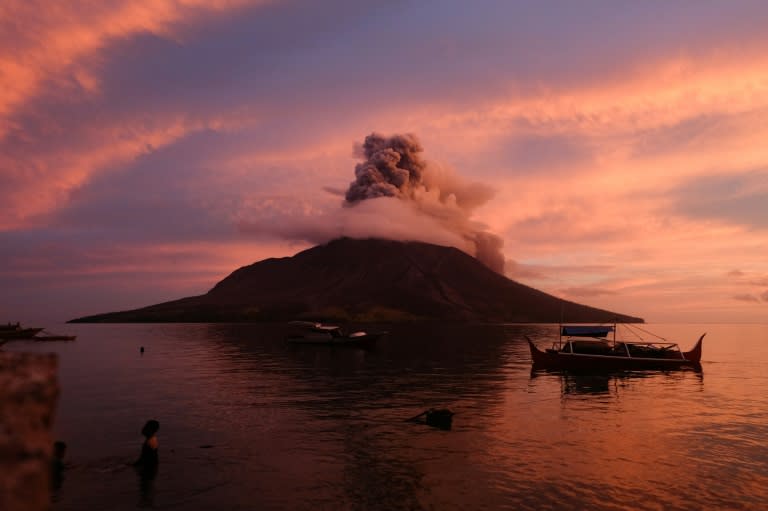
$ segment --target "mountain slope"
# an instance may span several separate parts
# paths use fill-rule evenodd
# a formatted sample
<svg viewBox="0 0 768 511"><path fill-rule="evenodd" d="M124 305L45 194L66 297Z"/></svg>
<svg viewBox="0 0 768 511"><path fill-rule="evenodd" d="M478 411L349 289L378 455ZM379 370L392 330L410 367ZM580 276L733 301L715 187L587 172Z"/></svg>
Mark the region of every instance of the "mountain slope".
<svg viewBox="0 0 768 511"><path fill-rule="evenodd" d="M558 322L562 318L570 322L637 322L641 319L565 301L511 280L492 271L470 256L454 248L418 242L403 242L374 239L359 240L343 238L303 251L291 257L264 260L239 269L218 283L207 294L164 303L135 310L104 314L72 320L78 322L283 320L301 318L358 320L446 319L509 322Z"/></svg>

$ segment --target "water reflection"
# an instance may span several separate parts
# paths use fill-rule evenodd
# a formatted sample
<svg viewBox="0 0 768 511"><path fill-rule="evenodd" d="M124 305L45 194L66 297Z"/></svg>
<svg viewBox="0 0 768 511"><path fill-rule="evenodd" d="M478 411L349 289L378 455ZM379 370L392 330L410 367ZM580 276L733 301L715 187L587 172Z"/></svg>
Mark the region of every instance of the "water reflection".
<svg viewBox="0 0 768 511"><path fill-rule="evenodd" d="M730 502L733 509L767 496L757 485L768 485L758 452L766 421L764 355L752 366L707 363L707 387L702 374L694 371L591 374L533 371L524 336L546 338L557 326L421 324L396 327L370 351L347 347L288 345L277 325L192 325L92 326L74 343L60 349L77 350L76 356L62 357L62 426L56 437L67 439L81 468L67 473L66 490L55 509L135 509L136 498L159 509L555 509L565 507L597 509L686 509ZM148 485L129 469L101 461L108 456L132 458L135 453L135 422L154 415L164 424L162 469ZM447 408L456 413L450 431L404 421L429 408ZM723 459L735 472L726 485L718 484ZM710 359L723 359L713 350Z"/></svg>
<svg viewBox="0 0 768 511"><path fill-rule="evenodd" d="M532 382L538 378L559 380L562 396L575 395L617 395L621 390L632 386L640 381L650 379L658 382L662 379L667 383L686 381L694 381L703 384L703 372L700 366L696 368L690 368L685 370L669 371L581 371L531 368L530 377Z"/></svg>
<svg viewBox="0 0 768 511"><path fill-rule="evenodd" d="M144 466L136 467L136 471L138 482L139 493L138 508L154 508L155 488L155 481L158 470L158 465L152 466Z"/></svg>
<svg viewBox="0 0 768 511"><path fill-rule="evenodd" d="M597 374L590 375L588 374L563 374L561 377L562 392L564 395L571 394L607 394L612 391L617 392L617 381L619 377L612 377L611 375Z"/></svg>
<svg viewBox="0 0 768 511"><path fill-rule="evenodd" d="M246 403L258 402L267 391L274 402L266 405L274 407L275 389L279 389L280 408L272 430L292 438L291 442L302 447L301 457L314 467L312 478L321 481L322 489L313 491L337 502L347 502L351 507L369 509L418 508L427 490L421 481L431 473L432 458L439 457L458 467L476 439L473 435L485 429L503 413L508 382L505 374L509 367L530 367L526 360L521 360L525 346L509 341L519 337L521 328L529 332L534 326L413 324L387 327L391 334L366 351L352 346L293 345L285 343L281 329L274 325L208 325L206 335L221 357L218 362L227 366L226 373L249 375L238 399ZM405 422L409 418L430 408L447 409L457 413L450 427L436 428ZM296 421L303 425L301 431L296 430ZM340 474L337 470L340 462L344 469Z"/></svg>
<svg viewBox="0 0 768 511"><path fill-rule="evenodd" d="M482 396L491 399L502 392L503 369L509 363L508 332L495 325L447 325L418 324L390 328L390 336L379 341L375 348L367 350L351 346L292 345L284 343L278 326L248 329L238 325L209 325L208 337L221 347L221 354L239 371L265 373L280 379L282 383L295 391L312 391L314 399L301 400L298 404L314 411L327 412L330 404L343 405L335 409L356 406L366 408L401 403L417 396L409 391L419 389L418 399L411 399L417 411L432 407L444 407L445 392L436 392L432 400L422 392L432 389L453 391L452 401L466 394ZM330 403L341 395L350 401Z"/></svg>

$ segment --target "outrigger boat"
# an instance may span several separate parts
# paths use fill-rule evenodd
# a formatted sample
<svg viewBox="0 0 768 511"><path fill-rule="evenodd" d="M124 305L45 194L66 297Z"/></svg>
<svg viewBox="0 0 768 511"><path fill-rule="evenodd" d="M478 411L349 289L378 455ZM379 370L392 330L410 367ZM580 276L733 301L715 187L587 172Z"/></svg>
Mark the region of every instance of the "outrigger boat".
<svg viewBox="0 0 768 511"><path fill-rule="evenodd" d="M357 331L347 334L338 326L312 322L302 321L293 321L289 323L295 327L300 327L302 331L291 335L286 338L289 343L306 344L357 345L368 345L372 344L380 337L386 334L386 332L374 333L370 333L363 331Z"/></svg>
<svg viewBox="0 0 768 511"><path fill-rule="evenodd" d="M37 341L72 341L76 340L76 335L64 335L47 332L46 330L42 330L42 335L37 335L32 338L32 340Z"/></svg>
<svg viewBox="0 0 768 511"><path fill-rule="evenodd" d="M6 324L0 325L0 340L30 339L43 330L43 328L27 328L21 327L19 323L13 324L10 323Z"/></svg>
<svg viewBox="0 0 768 511"><path fill-rule="evenodd" d="M700 367L703 337L707 334L702 334L692 350L683 352L676 343L660 338L656 341L616 341L616 326L573 326L561 325L560 330L560 340L553 343L552 348L541 350L526 336L529 346L534 368L573 369L631 370L636 369L674 369L686 367L696 368ZM614 335L612 341L606 338L611 331Z"/></svg>

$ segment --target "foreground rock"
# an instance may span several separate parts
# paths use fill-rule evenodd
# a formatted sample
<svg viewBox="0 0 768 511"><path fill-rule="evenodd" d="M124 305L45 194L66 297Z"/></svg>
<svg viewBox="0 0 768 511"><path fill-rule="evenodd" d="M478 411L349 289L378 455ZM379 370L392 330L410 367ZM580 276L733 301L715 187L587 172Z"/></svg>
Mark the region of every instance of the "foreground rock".
<svg viewBox="0 0 768 511"><path fill-rule="evenodd" d="M557 322L563 319L569 322L642 322L642 319L566 301L511 280L489 269L474 258L454 248L418 242L403 242L374 239L359 240L343 238L301 252L292 257L264 260L239 269L220 282L206 294L128 311L103 314L72 320L76 322L167 322L263 321L306 318L345 321L450 320L496 322Z"/></svg>
<svg viewBox="0 0 768 511"><path fill-rule="evenodd" d="M56 355L0 352L0 510L15 511L36 511L50 509L50 482L52 442L51 431L58 394Z"/></svg>

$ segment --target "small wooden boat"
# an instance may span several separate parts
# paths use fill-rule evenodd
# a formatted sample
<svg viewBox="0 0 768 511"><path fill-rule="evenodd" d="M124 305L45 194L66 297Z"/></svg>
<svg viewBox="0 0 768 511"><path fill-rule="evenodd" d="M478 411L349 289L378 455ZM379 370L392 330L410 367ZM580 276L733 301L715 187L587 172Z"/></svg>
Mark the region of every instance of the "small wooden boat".
<svg viewBox="0 0 768 511"><path fill-rule="evenodd" d="M691 351L682 352L677 344L666 340L650 341L618 341L615 337L615 326L592 327L579 325L580 326L562 326L560 330L560 340L553 343L552 348L540 350L530 338L526 337L528 342L534 367L558 369L614 370L673 369L689 367L696 368L700 367L703 337L707 334L702 334ZM614 338L610 341L605 338L609 332L614 332Z"/></svg>
<svg viewBox="0 0 768 511"><path fill-rule="evenodd" d="M363 331L357 331L347 334L338 326L319 323L300 321L290 322L294 327L299 326L303 331L288 336L286 340L290 343L301 344L347 345L369 345L373 343L387 332L370 333Z"/></svg>
<svg viewBox="0 0 768 511"><path fill-rule="evenodd" d="M65 335L47 334L45 335L38 335L33 337L32 340L37 341L72 341L76 340L76 335Z"/></svg>
<svg viewBox="0 0 768 511"><path fill-rule="evenodd" d="M8 323L4 325L0 325L0 339L6 340L25 339L30 339L43 330L43 328L22 328L19 323L13 324Z"/></svg>

